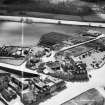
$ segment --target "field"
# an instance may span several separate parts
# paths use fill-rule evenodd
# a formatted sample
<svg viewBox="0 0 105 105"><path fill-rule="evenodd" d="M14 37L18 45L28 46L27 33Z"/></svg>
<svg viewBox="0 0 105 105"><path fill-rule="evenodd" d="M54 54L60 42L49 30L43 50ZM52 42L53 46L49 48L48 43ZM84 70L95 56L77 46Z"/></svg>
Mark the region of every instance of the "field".
<svg viewBox="0 0 105 105"><path fill-rule="evenodd" d="M24 34L24 40L23 45L26 46L32 46L30 45L34 46L33 45L35 46L39 41L42 35L53 32L55 32L63 34L70 36L73 36L78 37L78 33L83 32L81 31L89 30L87 29L103 32L101 33L105 34L105 32L104 28L87 27L81 26L76 26L66 25L62 25L46 24L39 23L33 24L35 23L31 24L25 24L24 22L24 28L23 26ZM11 22L1 22L0 25L0 33L1 31L0 38L0 45L15 45L17 46L22 45L22 25L21 23Z"/></svg>
<svg viewBox="0 0 105 105"><path fill-rule="evenodd" d="M18 59L8 58L2 59L4 58L0 58L0 63L5 63L18 66L22 64L24 61L24 59Z"/></svg>

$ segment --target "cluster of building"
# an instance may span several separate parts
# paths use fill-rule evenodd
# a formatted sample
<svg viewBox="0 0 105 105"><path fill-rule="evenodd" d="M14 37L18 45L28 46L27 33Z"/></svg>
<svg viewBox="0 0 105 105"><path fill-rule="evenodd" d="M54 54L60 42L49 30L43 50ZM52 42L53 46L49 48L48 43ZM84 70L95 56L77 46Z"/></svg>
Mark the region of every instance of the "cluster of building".
<svg viewBox="0 0 105 105"><path fill-rule="evenodd" d="M12 57L16 58L25 57L27 55L28 55L30 48L28 47L14 46L4 46L6 45L0 47L0 57Z"/></svg>
<svg viewBox="0 0 105 105"><path fill-rule="evenodd" d="M21 100L24 105L37 104L41 102L43 100L47 99L47 98L52 96L53 93L61 90L65 88L66 86L65 82L63 80L52 77L51 76L41 75L38 77L28 78L21 80L21 78L16 77L13 75L11 75L7 73L1 73L0 76L0 93L2 97L3 103L7 103L4 105L8 105L8 103L12 101L12 100L17 98L17 96L20 96Z"/></svg>
<svg viewBox="0 0 105 105"><path fill-rule="evenodd" d="M86 68L86 64L81 62L74 62L72 58L69 58L72 60L67 60L69 61L65 60L61 62L57 62L59 61L52 62L52 66L50 63L50 67L47 62L47 67L48 65L47 69L50 69L48 73L46 74L53 76L57 78L60 78L67 81L74 81L72 82L77 81L88 81L89 79L88 74ZM56 66L55 64L56 62Z"/></svg>
<svg viewBox="0 0 105 105"><path fill-rule="evenodd" d="M104 64L104 50L104 45L97 41L89 43L76 47L69 49L65 51L59 52L59 49L77 44L89 40L98 36L102 34L101 33L96 31L90 30L88 30L80 35L75 37L53 32L45 35L43 35L38 44L38 45L35 49L29 58L26 64L26 67L30 69L36 70L39 73L41 73L53 76L54 77L69 81L87 81L89 80L88 71L87 73L89 66L91 66L93 70L94 69L101 67L102 64ZM102 55L101 57L97 55ZM87 63L89 62L90 64ZM102 48L103 50L101 50ZM103 59L103 63L102 61ZM59 53L56 53L57 52Z"/></svg>
<svg viewBox="0 0 105 105"><path fill-rule="evenodd" d="M52 54L50 50L49 52L51 55L47 57L46 54L46 53L45 51L45 55L44 55L41 57L33 55L30 57L29 58L29 59L26 64L26 67L30 69L35 70L39 73L47 74L48 75L58 78L69 81L85 81L89 80L87 71L86 70L86 64L81 62L82 61L74 61L74 59L68 55L62 55L61 59L58 55L57 55L53 57L54 59L53 61L52 58L49 57L53 55ZM48 51L47 52L48 54Z"/></svg>
<svg viewBox="0 0 105 105"><path fill-rule="evenodd" d="M11 81L10 74L8 73L0 73L0 91L1 97L0 97L2 102L6 105L8 105L8 101L9 102L12 100L17 98L17 94L16 94L14 90L13 92L13 90L9 88L9 82Z"/></svg>
<svg viewBox="0 0 105 105"><path fill-rule="evenodd" d="M97 69L102 67L105 63L105 51L101 51L97 50L99 51L95 50L91 50L91 51L84 55L82 55L79 57L82 61L83 62L87 64L87 70Z"/></svg>
<svg viewBox="0 0 105 105"><path fill-rule="evenodd" d="M47 76L46 77L42 79L42 78L39 77L39 78L34 77L34 78L26 80L27 81L28 81L29 88L23 91L22 90L22 95L23 99L22 97L22 102L26 105L33 104L31 103L36 103L36 104L40 102L41 101L45 100L46 98L51 97L51 95L55 92L59 91L65 88L66 86L64 81L60 79L55 78Z"/></svg>

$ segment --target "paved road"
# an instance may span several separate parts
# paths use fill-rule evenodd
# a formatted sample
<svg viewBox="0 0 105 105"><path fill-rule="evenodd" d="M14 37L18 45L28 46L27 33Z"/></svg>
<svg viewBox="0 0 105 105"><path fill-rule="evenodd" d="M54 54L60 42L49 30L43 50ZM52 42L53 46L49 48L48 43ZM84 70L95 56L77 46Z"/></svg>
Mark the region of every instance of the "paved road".
<svg viewBox="0 0 105 105"><path fill-rule="evenodd" d="M52 19L39 18L27 17L13 16L0 16L0 20L5 20L19 22L35 23L41 23L52 24L56 24L69 25L73 25L86 26L99 27L105 27L105 23L101 23L91 22L87 22L73 21L62 20Z"/></svg>

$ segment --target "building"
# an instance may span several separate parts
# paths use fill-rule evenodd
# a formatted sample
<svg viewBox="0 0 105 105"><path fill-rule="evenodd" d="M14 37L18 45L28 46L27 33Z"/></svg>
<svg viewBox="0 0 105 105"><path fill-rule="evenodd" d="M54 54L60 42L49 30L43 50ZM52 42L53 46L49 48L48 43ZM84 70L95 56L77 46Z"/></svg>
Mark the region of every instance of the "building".
<svg viewBox="0 0 105 105"><path fill-rule="evenodd" d="M6 88L8 88L8 85L10 81L10 74L8 73L0 73L0 91L1 91Z"/></svg>
<svg viewBox="0 0 105 105"><path fill-rule="evenodd" d="M83 93L75 97L74 98L67 101L61 104L62 105L104 105L104 98L99 92L99 91L93 88L94 89L90 89Z"/></svg>
<svg viewBox="0 0 105 105"><path fill-rule="evenodd" d="M62 41L66 40L70 37L69 36L61 33L54 32L50 32L50 33L45 34L41 37L38 45L41 46L48 47L46 48L51 48L52 50L52 48L55 44L59 44L63 42Z"/></svg>
<svg viewBox="0 0 105 105"><path fill-rule="evenodd" d="M55 70L55 71L60 69L60 62L58 61L53 62L51 61L52 62L47 62L46 65L53 70Z"/></svg>
<svg viewBox="0 0 105 105"><path fill-rule="evenodd" d="M23 91L21 99L24 104L27 105L31 104L35 102L36 102L36 97L33 91L29 90L28 90L24 92Z"/></svg>

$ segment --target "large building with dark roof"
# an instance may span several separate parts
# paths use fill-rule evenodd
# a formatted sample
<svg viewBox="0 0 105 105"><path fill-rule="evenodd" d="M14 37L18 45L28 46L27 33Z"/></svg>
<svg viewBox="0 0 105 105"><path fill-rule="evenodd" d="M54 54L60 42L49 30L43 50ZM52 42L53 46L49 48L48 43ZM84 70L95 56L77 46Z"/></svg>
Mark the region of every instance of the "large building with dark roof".
<svg viewBox="0 0 105 105"><path fill-rule="evenodd" d="M44 34L41 38L38 45L50 48L54 45L57 44L62 43L62 41L66 40L70 37L69 36L61 33L53 32L49 32L51 33Z"/></svg>

